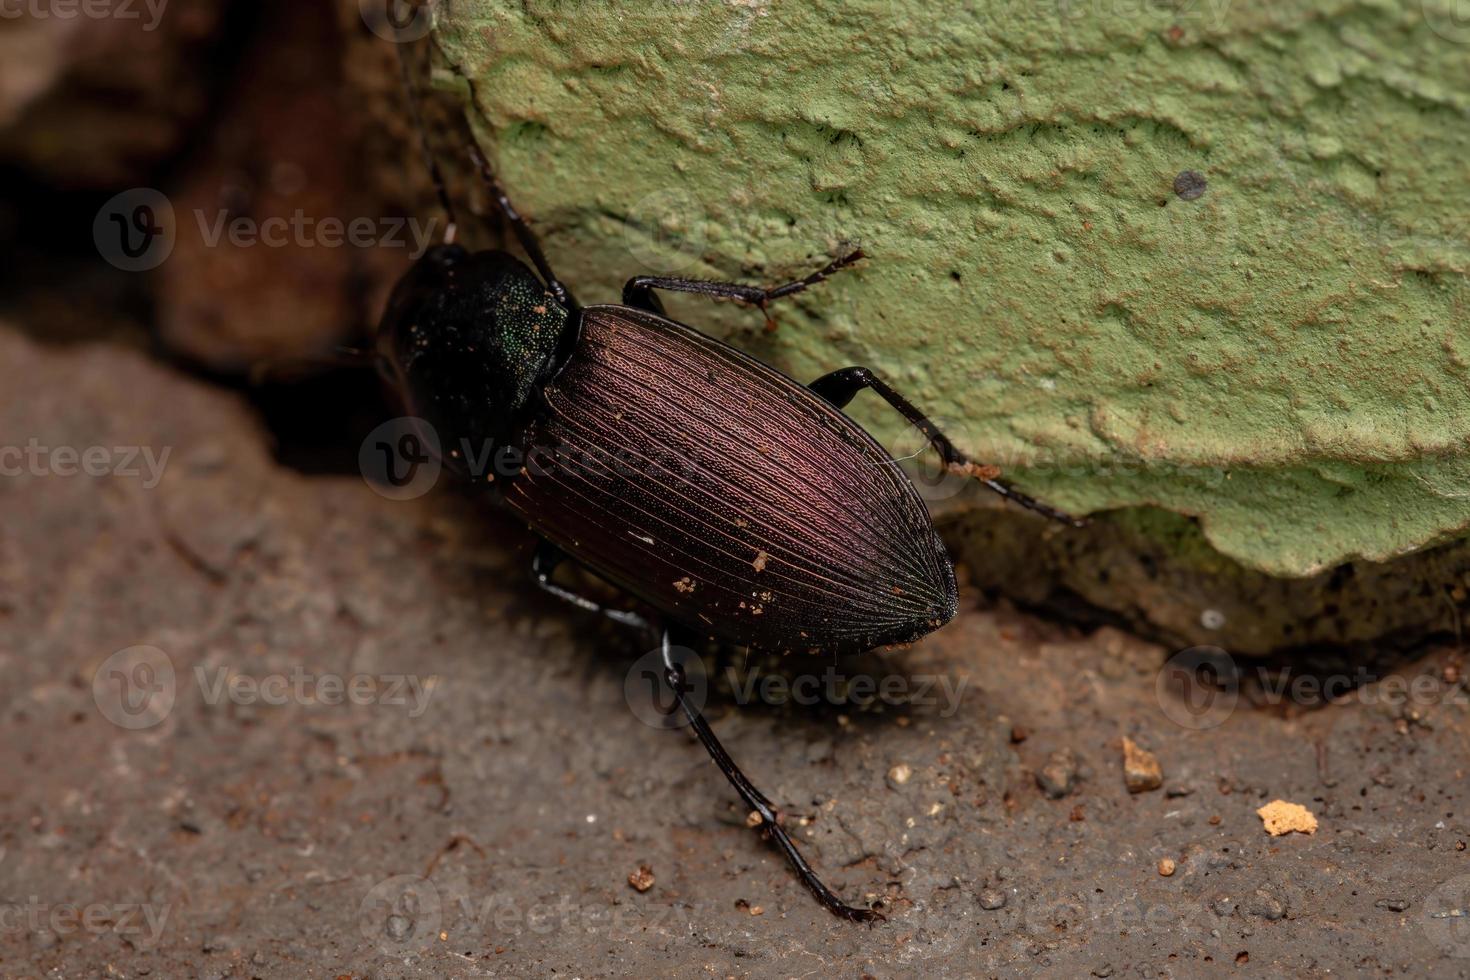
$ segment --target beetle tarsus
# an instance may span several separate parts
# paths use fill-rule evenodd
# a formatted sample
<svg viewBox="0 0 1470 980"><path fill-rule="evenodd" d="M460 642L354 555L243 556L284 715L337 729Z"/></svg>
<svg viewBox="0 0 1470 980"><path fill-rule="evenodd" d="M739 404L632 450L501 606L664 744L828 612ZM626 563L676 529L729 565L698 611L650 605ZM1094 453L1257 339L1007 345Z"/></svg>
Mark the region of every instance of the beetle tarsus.
<svg viewBox="0 0 1470 980"><path fill-rule="evenodd" d="M885 921L885 917L875 909L850 906L843 902L824 884L803 857L794 842L779 821L775 805L752 784L727 753L698 709L686 697L687 688L682 667L673 660L668 633L663 634L662 648L665 667L664 677L700 742L747 806L761 819L759 825L782 852L802 882L817 900L831 913L849 921L868 922Z"/></svg>

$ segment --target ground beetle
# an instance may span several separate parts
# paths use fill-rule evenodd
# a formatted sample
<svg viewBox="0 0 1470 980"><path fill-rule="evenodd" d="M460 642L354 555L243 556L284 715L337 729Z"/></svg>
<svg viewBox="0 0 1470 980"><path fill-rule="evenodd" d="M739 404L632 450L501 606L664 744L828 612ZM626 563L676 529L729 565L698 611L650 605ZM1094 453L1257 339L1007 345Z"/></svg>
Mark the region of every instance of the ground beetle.
<svg viewBox="0 0 1470 980"><path fill-rule="evenodd" d="M761 306L809 288L864 256L855 249L807 277L774 288L642 275L626 282L621 305L580 306L553 273L535 237L472 144L474 160L536 272L505 251L471 252L451 241L428 250L396 285L378 331L376 357L413 415L433 426L447 469L485 484L541 538L532 569L541 589L661 641L665 679L703 746L818 900L831 912L856 922L880 918L879 912L844 904L818 879L779 822L775 806L737 768L689 698L683 671L670 653L669 625L686 627L715 642L772 650L848 652L915 640L949 622L958 609L954 569L921 497L884 449L842 410L861 389L872 389L925 435L949 468L968 473L1008 499L1060 521L1080 523L1005 486L994 469L971 463L920 411L865 367L845 367L803 387L774 368L666 316L654 290L683 291ZM568 557L641 600L663 617L659 627L639 613L605 606L551 580L556 565ZM529 461L509 474L477 472L457 446L489 446ZM453 211L434 157L425 153L452 230Z"/></svg>

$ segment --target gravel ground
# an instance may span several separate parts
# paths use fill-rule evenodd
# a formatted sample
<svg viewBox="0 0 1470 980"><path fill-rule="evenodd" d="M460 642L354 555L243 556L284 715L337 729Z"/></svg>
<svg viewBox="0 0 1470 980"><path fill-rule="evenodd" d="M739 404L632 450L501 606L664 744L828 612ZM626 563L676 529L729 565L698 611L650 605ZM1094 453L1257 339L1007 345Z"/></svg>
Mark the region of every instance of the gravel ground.
<svg viewBox="0 0 1470 980"><path fill-rule="evenodd" d="M6 977L933 976L1196 976L1213 969L1255 973L1470 976L1470 821L1461 802L1470 724L1458 650L1432 647L1390 675L1339 663L1335 703L1311 707L1321 675L1298 665L1266 678L1244 660L1245 684L1174 690L1173 652L1111 629L1090 632L1035 618L966 588L958 621L912 648L843 662L710 660L709 713L731 752L784 809L808 856L849 901L881 902L889 920L870 928L840 923L821 910L745 820L733 794L685 730L660 731L630 642L539 595L524 576L531 540L522 529L447 490L391 501L352 475L308 475L277 463L270 434L247 399L113 345L47 347L0 326L1 444L23 450L0 459L0 663L7 679L0 707L0 974ZM1269 837L1256 809L1280 798L1314 814L1317 831ZM1139 748L1133 771L1139 793L1125 785L1124 738ZM864 677L887 697L862 705Z"/></svg>

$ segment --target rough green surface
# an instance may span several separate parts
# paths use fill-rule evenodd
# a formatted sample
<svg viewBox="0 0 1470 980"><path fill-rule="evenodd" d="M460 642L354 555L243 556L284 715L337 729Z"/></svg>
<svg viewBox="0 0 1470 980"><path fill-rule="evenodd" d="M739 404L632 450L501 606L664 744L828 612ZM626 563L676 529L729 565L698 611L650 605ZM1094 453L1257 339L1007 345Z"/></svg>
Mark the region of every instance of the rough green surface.
<svg viewBox="0 0 1470 980"><path fill-rule="evenodd" d="M646 271L769 281L806 271L847 242L860 242L872 260L778 312L779 331L763 334L759 313L700 300L672 303L673 313L738 342L802 378L855 362L876 367L1023 488L1079 512L1148 504L1198 518L1210 543L1251 568L1301 576L1353 557L1388 559L1470 528L1470 25L1453 17L1455 0L1412 2L1141 0L970 3L738 0L630 4L457 0L440 18L441 83L466 90L494 166L545 237L553 259L585 300L613 299L623 278ZM1189 201L1173 189L1183 170L1205 175L1205 193Z"/></svg>

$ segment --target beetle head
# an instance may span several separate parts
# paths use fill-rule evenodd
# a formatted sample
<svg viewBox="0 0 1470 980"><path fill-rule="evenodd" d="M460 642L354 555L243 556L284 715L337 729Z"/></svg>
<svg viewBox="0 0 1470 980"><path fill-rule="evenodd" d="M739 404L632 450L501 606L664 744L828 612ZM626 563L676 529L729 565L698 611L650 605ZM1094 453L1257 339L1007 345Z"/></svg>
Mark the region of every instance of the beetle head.
<svg viewBox="0 0 1470 980"><path fill-rule="evenodd" d="M431 247L397 283L378 331L378 351L388 375L405 397L408 411L434 425L442 451L451 465L459 458L454 452L464 444L479 454L487 439L497 446L505 444L513 435L537 387L554 368L558 349L570 316L526 265L507 253L496 251L471 252L455 244Z"/></svg>

